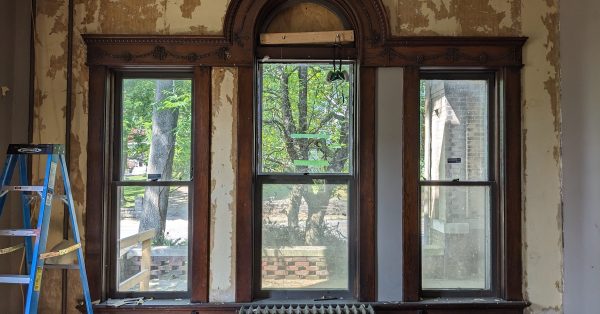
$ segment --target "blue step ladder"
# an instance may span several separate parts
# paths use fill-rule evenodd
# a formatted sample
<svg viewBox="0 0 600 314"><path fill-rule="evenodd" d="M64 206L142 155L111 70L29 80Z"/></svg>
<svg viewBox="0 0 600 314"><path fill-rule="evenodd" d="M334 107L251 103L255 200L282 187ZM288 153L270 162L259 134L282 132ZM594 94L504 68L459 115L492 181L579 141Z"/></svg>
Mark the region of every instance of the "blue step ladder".
<svg viewBox="0 0 600 314"><path fill-rule="evenodd" d="M0 230L0 236L17 237L24 237L24 243L0 250L0 256L25 248L25 252L28 275L0 275L0 283L28 285L24 310L25 314L37 313L41 287L41 281L46 259L76 252L78 265L63 265L67 268L75 268L79 269L87 313L93 313L79 231L74 206L64 153L64 145L52 144L11 144L8 148L6 160L0 181L0 216L1 216L8 192L17 192L21 193L23 224L23 229ZM46 248L53 198L58 198L67 204L72 234L74 238L74 245L56 252L46 252ZM32 186L28 184L27 158L32 155L47 155L44 182L42 186ZM37 194L41 197L37 226L34 230L31 226L31 214L30 201ZM65 192L65 196L55 196L55 184L58 165L61 170ZM10 186L12 175L18 163L20 186Z"/></svg>

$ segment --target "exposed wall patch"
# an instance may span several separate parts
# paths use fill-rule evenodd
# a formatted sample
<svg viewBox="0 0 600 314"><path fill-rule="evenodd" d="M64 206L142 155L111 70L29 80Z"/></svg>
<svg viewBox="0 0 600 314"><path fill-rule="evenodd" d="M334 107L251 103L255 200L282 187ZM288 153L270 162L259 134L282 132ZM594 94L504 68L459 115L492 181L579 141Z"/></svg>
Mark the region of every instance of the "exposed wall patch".
<svg viewBox="0 0 600 314"><path fill-rule="evenodd" d="M211 155L211 224L209 301L214 302L231 302L235 300L234 270L234 239L235 203L235 186L236 174L233 156L237 155L235 148L235 138L236 104L233 100L238 71L232 68L213 68L212 97L213 102L212 113L212 123L211 134L212 138Z"/></svg>
<svg viewBox="0 0 600 314"><path fill-rule="evenodd" d="M11 89L7 86L0 86L0 95L3 97L7 96L10 90Z"/></svg>

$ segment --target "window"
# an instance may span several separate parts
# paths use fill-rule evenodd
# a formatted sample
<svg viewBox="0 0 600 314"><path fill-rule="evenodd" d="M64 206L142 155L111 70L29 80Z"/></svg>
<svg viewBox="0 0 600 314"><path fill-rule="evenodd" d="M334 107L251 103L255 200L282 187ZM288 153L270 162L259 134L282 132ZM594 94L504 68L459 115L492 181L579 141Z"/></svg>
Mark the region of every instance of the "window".
<svg viewBox="0 0 600 314"><path fill-rule="evenodd" d="M497 148L496 111L494 103L495 88L493 74L479 73L422 73L420 85L420 207L421 231L421 276L424 295L432 291L470 291L483 294L494 289L495 247L497 241L493 238L498 210L498 188L497 179L499 169L495 161Z"/></svg>
<svg viewBox="0 0 600 314"><path fill-rule="evenodd" d="M354 213L355 161L354 132L355 73L353 64L345 63L342 68L345 77L338 80L331 80L332 65L321 63L260 63L259 68L258 119L255 197L256 201L255 211L256 239L255 284L256 295L260 297L302 295L314 294L316 298L326 295L349 295L352 286L353 276L350 265L354 262L351 245L353 236Z"/></svg>
<svg viewBox="0 0 600 314"><path fill-rule="evenodd" d="M190 226L188 218L190 211L192 144L192 77L178 74L154 76L146 74L137 75L125 73L117 76L116 88L113 172L111 191L114 236L111 273L113 295L171 295L186 294L188 290Z"/></svg>

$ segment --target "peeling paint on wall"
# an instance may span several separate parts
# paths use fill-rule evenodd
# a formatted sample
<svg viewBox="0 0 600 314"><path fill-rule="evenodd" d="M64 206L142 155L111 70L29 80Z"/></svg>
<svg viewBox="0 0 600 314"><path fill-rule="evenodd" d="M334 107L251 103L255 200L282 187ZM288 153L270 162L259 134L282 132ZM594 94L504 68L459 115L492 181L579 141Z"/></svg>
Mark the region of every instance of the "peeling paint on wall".
<svg viewBox="0 0 600 314"><path fill-rule="evenodd" d="M38 1L37 6L35 37L35 45L36 53L35 68L36 72L34 98L33 143L56 143L60 144L65 142L66 117L65 110L66 93L67 31L68 8L66 0L59 0L55 1ZM61 300L61 289L55 288L61 286L61 272L56 270L45 270L43 275L42 288L44 293L40 299L39 309L40 313L55 313L60 312L61 304L55 300ZM50 223L53 227L49 229L47 246L50 248L62 240L62 232L63 212L59 202L53 202L53 209ZM33 158L32 166L33 180L34 184L41 184L45 162L45 158Z"/></svg>
<svg viewBox="0 0 600 314"><path fill-rule="evenodd" d="M229 1L221 0L177 0L175 1L168 1L164 16L166 28L170 34L191 34L214 35L222 34L223 24Z"/></svg>
<svg viewBox="0 0 600 314"><path fill-rule="evenodd" d="M527 310L531 313L562 313L563 262L562 211L560 137L560 128L561 118L559 104L558 11L558 5L556 0L529 0L523 3L523 34L530 37L525 48L523 73L524 125L527 135L523 144L527 149L524 159L525 166L523 179L524 199L524 290L527 298L533 305Z"/></svg>
<svg viewBox="0 0 600 314"><path fill-rule="evenodd" d="M7 86L0 86L0 95L3 97L7 96L9 91L10 91L10 88Z"/></svg>
<svg viewBox="0 0 600 314"><path fill-rule="evenodd" d="M286 32L303 32L326 31L333 31L346 29L342 20L331 10L321 5L313 3L300 3L285 9L272 19L266 31L275 33Z"/></svg>
<svg viewBox="0 0 600 314"><path fill-rule="evenodd" d="M134 1L126 0L94 0L90 1L76 0L76 6L83 10L76 9L79 21L85 24L95 26L87 28L89 33L136 34L183 34L214 35L222 33L223 23L229 1L221 0L175 0L171 1L155 0ZM131 18L133 14L137 18Z"/></svg>
<svg viewBox="0 0 600 314"><path fill-rule="evenodd" d="M236 201L235 194L237 155L236 133L237 119L237 70L233 68L214 68L212 75L212 127L211 136L212 140L211 153L211 229L209 298L211 302L230 302L235 300L235 209Z"/></svg>
<svg viewBox="0 0 600 314"><path fill-rule="evenodd" d="M390 20L392 35L459 35L463 36L478 35L519 35L521 21L520 18L521 0L491 0L471 1L449 0L382 0L390 15Z"/></svg>

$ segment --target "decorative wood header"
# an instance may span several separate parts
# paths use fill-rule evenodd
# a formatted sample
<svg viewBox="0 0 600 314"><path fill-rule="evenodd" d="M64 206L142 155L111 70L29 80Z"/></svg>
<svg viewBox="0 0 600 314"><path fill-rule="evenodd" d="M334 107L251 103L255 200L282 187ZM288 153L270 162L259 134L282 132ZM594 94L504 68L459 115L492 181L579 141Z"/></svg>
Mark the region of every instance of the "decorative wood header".
<svg viewBox="0 0 600 314"><path fill-rule="evenodd" d="M223 37L187 36L100 35L85 34L83 37L88 47L88 65L127 66L159 65L176 66L210 65L215 66L252 66L257 58L262 58L267 55L273 58L299 58L298 53L312 59L331 59L331 49L327 47L296 46L292 49L282 46L257 47L257 49L244 49L235 42L229 42ZM373 46L362 49L346 46L342 51L343 59L358 59L363 66L458 66L492 67L497 66L522 66L522 47L527 39L523 37L396 37L385 40L381 45Z"/></svg>

